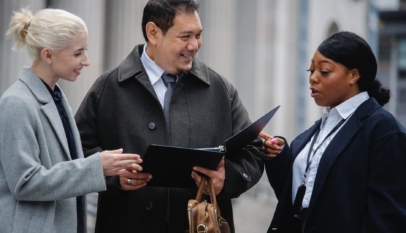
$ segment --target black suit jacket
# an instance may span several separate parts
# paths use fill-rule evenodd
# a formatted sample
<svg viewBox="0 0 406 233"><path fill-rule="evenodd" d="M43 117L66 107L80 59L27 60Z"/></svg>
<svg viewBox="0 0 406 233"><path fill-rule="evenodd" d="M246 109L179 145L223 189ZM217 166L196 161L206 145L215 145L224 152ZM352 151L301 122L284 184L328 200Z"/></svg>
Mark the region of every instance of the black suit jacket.
<svg viewBox="0 0 406 233"><path fill-rule="evenodd" d="M406 232L406 130L392 115L379 106L373 97L362 103L337 134L326 149L320 162L309 207L307 216L303 221L302 232L344 233L359 232ZM268 232L292 232L292 165L295 158L309 141L321 123L320 119L310 128L293 140L290 147L286 145L282 153L273 159L266 159L265 164L270 183L274 189L278 200L278 204Z"/></svg>

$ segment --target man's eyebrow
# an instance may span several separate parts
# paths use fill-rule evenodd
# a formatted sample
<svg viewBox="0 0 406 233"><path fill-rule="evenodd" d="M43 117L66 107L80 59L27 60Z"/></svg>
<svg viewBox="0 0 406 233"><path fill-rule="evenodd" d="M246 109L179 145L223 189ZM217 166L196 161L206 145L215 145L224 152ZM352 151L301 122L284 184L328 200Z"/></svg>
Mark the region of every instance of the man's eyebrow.
<svg viewBox="0 0 406 233"><path fill-rule="evenodd" d="M182 31L178 34L192 34L195 32L191 31ZM202 33L203 29L201 30L197 33L198 34Z"/></svg>

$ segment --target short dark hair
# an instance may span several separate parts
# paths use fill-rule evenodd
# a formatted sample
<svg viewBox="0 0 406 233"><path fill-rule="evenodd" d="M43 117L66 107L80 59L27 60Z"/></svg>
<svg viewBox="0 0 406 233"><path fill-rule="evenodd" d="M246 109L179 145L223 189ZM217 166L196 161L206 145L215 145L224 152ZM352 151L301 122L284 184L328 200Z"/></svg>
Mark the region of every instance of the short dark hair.
<svg viewBox="0 0 406 233"><path fill-rule="evenodd" d="M380 105L382 106L388 102L390 98L390 90L386 88L383 88L381 82L376 79L377 69L377 62L372 50L366 41L362 38L354 33L345 31L334 34L320 44L317 50L325 57L341 64L350 69L357 69L360 75L359 81L357 81L360 91L367 91L370 96L375 98Z"/></svg>
<svg viewBox="0 0 406 233"><path fill-rule="evenodd" d="M146 34L146 26L148 22L154 22L162 31L165 36L166 32L173 26L173 21L176 15L181 12L192 13L198 11L199 5L195 0L149 0L144 9L143 13L142 24L142 28L143 34L145 41L149 41Z"/></svg>

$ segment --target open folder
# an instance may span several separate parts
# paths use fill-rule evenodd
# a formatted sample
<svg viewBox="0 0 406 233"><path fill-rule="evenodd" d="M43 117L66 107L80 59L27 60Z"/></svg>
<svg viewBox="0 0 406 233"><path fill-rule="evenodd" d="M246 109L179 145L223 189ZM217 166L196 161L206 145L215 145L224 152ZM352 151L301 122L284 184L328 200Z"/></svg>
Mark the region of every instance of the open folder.
<svg viewBox="0 0 406 233"><path fill-rule="evenodd" d="M190 176L194 166L199 166L214 170L215 170L224 155L228 156L232 156L232 154L240 151L255 139L267 124L279 108L281 106L278 106L259 119L226 140L222 146L210 148L189 148L150 144L143 158L143 162L141 165L143 168L143 172L152 174L153 178L147 183L147 186L171 187L178 188L187 188L196 189L197 187L194 181Z"/></svg>

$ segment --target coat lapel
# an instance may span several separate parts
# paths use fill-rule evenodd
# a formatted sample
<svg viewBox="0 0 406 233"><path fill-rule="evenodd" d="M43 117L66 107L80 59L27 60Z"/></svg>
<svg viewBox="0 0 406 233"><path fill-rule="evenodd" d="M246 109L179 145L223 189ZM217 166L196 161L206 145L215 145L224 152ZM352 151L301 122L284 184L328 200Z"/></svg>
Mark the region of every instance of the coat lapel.
<svg viewBox="0 0 406 233"><path fill-rule="evenodd" d="M319 164L316 177L310 204L309 207L309 213L316 202L324 184L327 178L329 172L334 163L338 157L342 152L358 131L360 129L361 125L358 118L354 115L353 115L337 134L330 143L323 154Z"/></svg>
<svg viewBox="0 0 406 233"><path fill-rule="evenodd" d="M151 95L155 97L156 101L159 102L158 98L145 69L143 66L140 58L143 50L143 45L137 45L133 50L127 57L126 59L119 64L118 71L118 82L122 82L128 79L135 77L135 79L139 81Z"/></svg>
<svg viewBox="0 0 406 233"><path fill-rule="evenodd" d="M145 69L142 64L141 57L143 50L144 43L136 46L123 62L121 62L118 68L118 81L122 82L130 78L135 77L145 88L151 95L155 97L156 101L159 102L158 98ZM203 68L205 63L200 62L196 57L193 62L192 69L186 72L182 72L180 75L172 96L175 99L177 95L182 89L184 84L183 77L191 75L202 81L208 85L210 85L209 77L207 68Z"/></svg>
<svg viewBox="0 0 406 233"><path fill-rule="evenodd" d="M291 148L292 154L294 157L292 161L293 162L296 157L300 152L307 144L310 140L313 135L315 134L316 130L320 128L321 120L317 120L314 125L296 138L291 144Z"/></svg>
<svg viewBox="0 0 406 233"><path fill-rule="evenodd" d="M55 104L49 92L38 76L28 68L26 66L22 71L19 78L22 82L26 84L33 94L38 101L44 105L41 106L41 110L48 119L64 150L67 157L70 159L70 154L66 137L62 123L58 112Z"/></svg>
<svg viewBox="0 0 406 233"><path fill-rule="evenodd" d="M53 100L51 100L53 101L46 104L41 107L41 110L48 119L64 150L66 155L70 155L66 137L61 119ZM71 159L70 156L66 156L70 159ZM47 91L48 92L49 91L45 89L45 91Z"/></svg>
<svg viewBox="0 0 406 233"><path fill-rule="evenodd" d="M326 149L322 157L318 168L312 195L311 200L309 207L309 213L311 211L317 201L323 187L326 181L329 172L334 163L340 154L344 151L346 147L353 139L357 132L361 129L362 125L362 120L367 117L375 110L380 107L377 103L374 98L370 98L358 107L358 108L354 113L347 121L347 122L337 134L330 143Z"/></svg>

